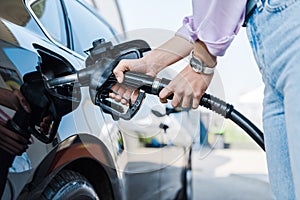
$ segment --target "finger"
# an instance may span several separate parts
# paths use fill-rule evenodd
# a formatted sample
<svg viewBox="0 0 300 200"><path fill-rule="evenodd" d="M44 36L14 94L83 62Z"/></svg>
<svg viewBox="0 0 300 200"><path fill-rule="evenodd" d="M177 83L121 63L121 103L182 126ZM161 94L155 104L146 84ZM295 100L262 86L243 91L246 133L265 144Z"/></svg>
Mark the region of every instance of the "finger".
<svg viewBox="0 0 300 200"><path fill-rule="evenodd" d="M120 91L121 86L118 82L118 84L116 84L111 88L112 92L111 96L113 96L110 98L117 99L115 98L120 99L121 99L121 95L123 95L119 93Z"/></svg>
<svg viewBox="0 0 300 200"><path fill-rule="evenodd" d="M121 84L117 83L115 84L110 88L113 92L117 92L120 86L120 85Z"/></svg>
<svg viewBox="0 0 300 200"><path fill-rule="evenodd" d="M41 123L40 126L40 132L47 135L49 130L49 125L45 124L46 123Z"/></svg>
<svg viewBox="0 0 300 200"><path fill-rule="evenodd" d="M172 105L173 107L177 107L181 105L180 104L182 100L182 96L175 93L173 98L172 101Z"/></svg>
<svg viewBox="0 0 300 200"><path fill-rule="evenodd" d="M116 95L115 100L115 101L120 102L122 99L123 95L126 91L126 89L122 87L119 87L118 92L117 91L118 95Z"/></svg>
<svg viewBox="0 0 300 200"><path fill-rule="evenodd" d="M192 100L191 96L184 96L182 100L182 106L181 104L182 108L191 108L192 106Z"/></svg>
<svg viewBox="0 0 300 200"><path fill-rule="evenodd" d="M23 107L25 111L29 113L31 112L31 108L30 108L29 104L25 98L19 90L14 90L13 92L16 96L19 101L21 106Z"/></svg>
<svg viewBox="0 0 300 200"><path fill-rule="evenodd" d="M163 103L167 103L167 97L171 95L172 93L173 95L173 91L172 90L167 87L169 86L165 87L164 90L163 88L159 94L160 101Z"/></svg>
<svg viewBox="0 0 300 200"><path fill-rule="evenodd" d="M20 135L0 125L0 138L4 138L8 137L14 139L12 140L19 142L17 143L26 144L28 143L28 139L27 139Z"/></svg>
<svg viewBox="0 0 300 200"><path fill-rule="evenodd" d="M109 94L109 98L114 99L115 99L116 95L114 92L110 92Z"/></svg>
<svg viewBox="0 0 300 200"><path fill-rule="evenodd" d="M42 121L44 123L48 125L50 125L52 122L52 117L53 116L49 115L45 117L44 117Z"/></svg>
<svg viewBox="0 0 300 200"><path fill-rule="evenodd" d="M121 102L121 103L125 105L129 103L130 101L133 102L133 99L131 99L132 97L132 93L135 91L133 89L129 88L128 87L123 95Z"/></svg>
<svg viewBox="0 0 300 200"><path fill-rule="evenodd" d="M200 102L200 98L193 97L195 98L193 98L192 107L193 109L197 109L199 106Z"/></svg>
<svg viewBox="0 0 300 200"><path fill-rule="evenodd" d="M5 126L7 122L4 120L0 118L0 126Z"/></svg>
<svg viewBox="0 0 300 200"><path fill-rule="evenodd" d="M139 90L135 90L131 93L131 97L130 98L132 103L135 103L137 99L139 94Z"/></svg>
<svg viewBox="0 0 300 200"><path fill-rule="evenodd" d="M192 107L193 109L197 109L199 107L200 103L200 101L202 97L205 92L205 88L204 90L200 89L196 89L198 90L194 90L193 94Z"/></svg>
<svg viewBox="0 0 300 200"><path fill-rule="evenodd" d="M1 147L7 150L10 154L15 155L20 155L28 149L28 145L24 145L20 148L19 148L15 146L10 146L7 144L0 144L1 145L2 145Z"/></svg>
<svg viewBox="0 0 300 200"><path fill-rule="evenodd" d="M124 79L124 72L126 72L122 70L116 71L114 69L113 73L114 73L116 78L119 83L122 83Z"/></svg>
<svg viewBox="0 0 300 200"><path fill-rule="evenodd" d="M40 132L45 135L48 135L49 133L49 128L40 128Z"/></svg>
<svg viewBox="0 0 300 200"><path fill-rule="evenodd" d="M112 86L111 89L112 92L109 93L109 97L113 99L117 96L117 92L119 88L119 84L116 84Z"/></svg>
<svg viewBox="0 0 300 200"><path fill-rule="evenodd" d="M1 135L1 139L4 144L10 147L16 148L18 149L22 149L25 144L26 146L28 142L24 143L20 143L17 141L6 135Z"/></svg>
<svg viewBox="0 0 300 200"><path fill-rule="evenodd" d="M21 144L14 146L16 145L10 145L12 144L5 142L7 141L0 141L0 146L1 148L6 150L8 152L13 155L19 155L23 152L25 152L28 147L28 145L19 145Z"/></svg>
<svg viewBox="0 0 300 200"><path fill-rule="evenodd" d="M0 149L1 149L8 153L12 155L16 155L15 152L14 152L7 148L1 145L1 142L0 145Z"/></svg>

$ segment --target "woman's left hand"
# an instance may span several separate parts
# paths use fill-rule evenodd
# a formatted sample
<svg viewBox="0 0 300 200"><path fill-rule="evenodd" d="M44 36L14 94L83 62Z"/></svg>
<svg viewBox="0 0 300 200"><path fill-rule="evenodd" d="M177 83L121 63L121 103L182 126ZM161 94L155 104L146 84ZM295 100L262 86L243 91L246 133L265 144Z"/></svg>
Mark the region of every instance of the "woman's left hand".
<svg viewBox="0 0 300 200"><path fill-rule="evenodd" d="M192 108L196 109L199 105L201 97L205 92L212 79L213 75L208 75L196 73L192 68L188 65L170 82L168 86L163 89L159 94L160 100L163 104L167 102L167 97L174 93L172 101L172 107L176 107L180 106L184 108Z"/></svg>

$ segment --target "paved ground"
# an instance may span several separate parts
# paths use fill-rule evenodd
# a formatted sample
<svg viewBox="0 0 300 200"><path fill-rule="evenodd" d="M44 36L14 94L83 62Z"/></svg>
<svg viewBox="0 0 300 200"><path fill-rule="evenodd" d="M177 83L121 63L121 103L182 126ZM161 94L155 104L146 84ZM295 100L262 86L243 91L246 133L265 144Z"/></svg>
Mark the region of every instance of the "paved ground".
<svg viewBox="0 0 300 200"><path fill-rule="evenodd" d="M211 151L210 149L203 149L201 150L193 151L193 173L194 195L194 200L254 200L252 199L263 200L272 199L268 181L266 162L264 151L258 150L225 149L220 149Z"/></svg>

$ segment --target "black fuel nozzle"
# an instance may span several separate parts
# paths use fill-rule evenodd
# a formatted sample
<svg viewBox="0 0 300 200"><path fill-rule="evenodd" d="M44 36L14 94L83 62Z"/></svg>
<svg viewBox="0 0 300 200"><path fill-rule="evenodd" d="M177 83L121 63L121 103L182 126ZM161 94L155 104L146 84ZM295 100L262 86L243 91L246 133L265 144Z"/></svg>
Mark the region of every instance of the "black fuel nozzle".
<svg viewBox="0 0 300 200"><path fill-rule="evenodd" d="M89 56L86 60L86 69L81 70L77 73L78 77L78 81L83 85L88 85L90 93L91 99L95 105L97 105L102 108L103 111L112 115L115 120L122 118L128 120L132 118L140 107L145 96L145 92L140 91L137 99L134 103L129 104L128 109L109 98L109 93L112 92L111 87L117 83L117 81L113 74L113 70L122 59L134 59L141 58L144 52L150 50L150 46L146 42L142 40L134 40L122 43L114 46L111 42L106 42L103 40L98 40L93 43L93 47L88 51L90 52Z"/></svg>
<svg viewBox="0 0 300 200"><path fill-rule="evenodd" d="M158 95L161 90L169 84L170 80L163 78L154 77L140 73L136 72L129 71L125 73L124 84L134 88L137 88L143 90L147 93L149 94Z"/></svg>

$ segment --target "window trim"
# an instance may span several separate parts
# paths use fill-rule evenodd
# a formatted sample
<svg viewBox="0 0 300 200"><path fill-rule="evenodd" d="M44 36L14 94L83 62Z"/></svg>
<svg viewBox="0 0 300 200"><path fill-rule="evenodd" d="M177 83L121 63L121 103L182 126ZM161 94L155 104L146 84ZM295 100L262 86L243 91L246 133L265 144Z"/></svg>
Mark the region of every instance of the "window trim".
<svg viewBox="0 0 300 200"><path fill-rule="evenodd" d="M39 0L25 0L25 6L29 13L36 22L42 31L49 40L57 46L67 52L82 60L85 60L85 58L81 55L69 48L61 44L57 41L51 36L43 25L37 17L31 8L31 5L37 1ZM66 20L67 31L67 35L69 39L69 35L68 33L70 29L70 25L68 21L68 20L64 19ZM65 14L64 6L63 8L62 6L63 10L64 14ZM59 0L60 2L62 1L60 0ZM69 41L68 42L69 44Z"/></svg>
<svg viewBox="0 0 300 200"><path fill-rule="evenodd" d="M69 17L66 7L65 2L64 0L60 0L60 1L62 8L64 16L66 27L66 32L68 39L68 48L74 51L74 40L72 32L72 27Z"/></svg>

